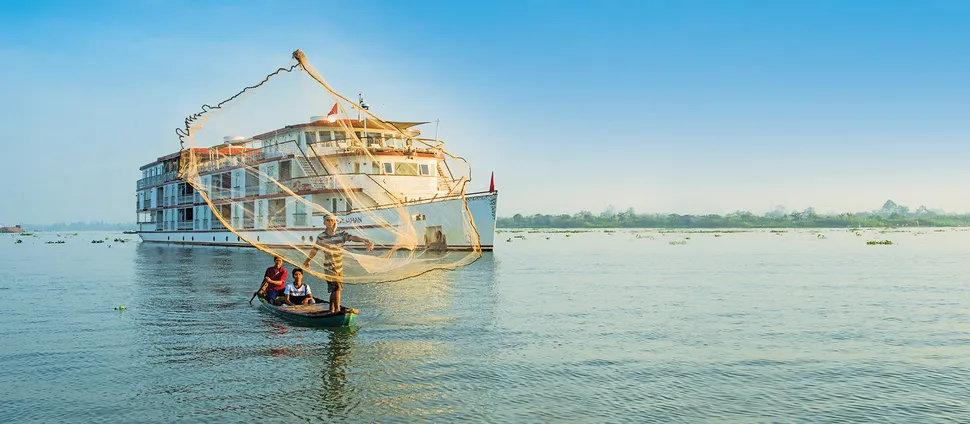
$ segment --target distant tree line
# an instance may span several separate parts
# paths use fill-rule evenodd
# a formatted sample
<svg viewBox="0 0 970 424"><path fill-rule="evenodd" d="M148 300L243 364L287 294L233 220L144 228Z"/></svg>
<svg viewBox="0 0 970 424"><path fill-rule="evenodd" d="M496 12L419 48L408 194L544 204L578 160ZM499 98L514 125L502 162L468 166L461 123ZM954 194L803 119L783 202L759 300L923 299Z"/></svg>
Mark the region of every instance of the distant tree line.
<svg viewBox="0 0 970 424"><path fill-rule="evenodd" d="M970 214L949 214L921 206L914 212L889 200L878 210L866 212L820 215L812 207L801 211L790 211L780 206L773 211L760 216L744 210L724 215L637 214L632 208L617 213L612 207L599 214L583 211L573 214L546 215L542 214L528 215L516 214L511 217L499 217L496 225L500 228L776 228L840 228L863 227L929 227L970 226Z"/></svg>
<svg viewBox="0 0 970 424"><path fill-rule="evenodd" d="M24 231L119 231L137 229L137 225L133 222L127 223L111 223L100 221L92 221L90 222L78 222L66 223L62 222L58 223L44 225L36 224L23 224Z"/></svg>

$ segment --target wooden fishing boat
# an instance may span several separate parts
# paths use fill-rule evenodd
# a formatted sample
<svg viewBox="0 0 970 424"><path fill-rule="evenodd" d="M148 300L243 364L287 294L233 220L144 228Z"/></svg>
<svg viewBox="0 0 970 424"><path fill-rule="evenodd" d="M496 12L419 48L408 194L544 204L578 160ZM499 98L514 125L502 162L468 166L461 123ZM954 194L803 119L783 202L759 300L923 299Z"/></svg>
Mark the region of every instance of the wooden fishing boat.
<svg viewBox="0 0 970 424"><path fill-rule="evenodd" d="M348 327L352 325L355 320L357 313L352 310L345 307L341 307L341 311L333 313L329 312L329 302L317 298L313 298L317 303L309 305L281 306L272 305L260 296L261 307L274 314L305 326L324 327Z"/></svg>

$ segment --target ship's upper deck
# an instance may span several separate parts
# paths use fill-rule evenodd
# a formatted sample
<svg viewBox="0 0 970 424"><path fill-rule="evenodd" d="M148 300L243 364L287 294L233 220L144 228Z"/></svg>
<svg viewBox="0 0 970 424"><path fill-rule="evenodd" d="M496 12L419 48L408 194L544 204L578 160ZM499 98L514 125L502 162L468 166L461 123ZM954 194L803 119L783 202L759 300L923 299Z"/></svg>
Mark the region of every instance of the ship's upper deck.
<svg viewBox="0 0 970 424"><path fill-rule="evenodd" d="M451 177L446 164L443 171L436 163L445 159L441 141L416 138L421 132L413 127L427 122L389 122L370 119L363 120L329 120L324 117L314 116L309 123L290 125L250 137L224 136L223 143L207 148L192 148L160 157L155 161L141 167L142 178L136 185L139 189L176 180L183 156L192 154L198 175L222 172L235 168L291 158L301 160L306 174L367 174L428 176ZM346 164L347 169L336 168L315 170L322 162ZM327 160L312 160L323 157ZM368 156L374 160L364 160Z"/></svg>

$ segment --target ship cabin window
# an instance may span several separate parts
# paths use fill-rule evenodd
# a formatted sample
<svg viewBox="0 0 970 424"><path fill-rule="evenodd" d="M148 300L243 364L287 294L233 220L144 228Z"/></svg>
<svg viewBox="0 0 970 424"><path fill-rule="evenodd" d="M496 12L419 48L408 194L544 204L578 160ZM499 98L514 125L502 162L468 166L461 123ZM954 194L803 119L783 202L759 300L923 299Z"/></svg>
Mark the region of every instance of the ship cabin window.
<svg viewBox="0 0 970 424"><path fill-rule="evenodd" d="M420 175L428 176L431 175L430 168L431 167L427 164L420 164L419 167L419 171Z"/></svg>
<svg viewBox="0 0 970 424"><path fill-rule="evenodd" d="M281 161L279 171L279 180L283 181L288 180L292 178L292 162L288 160L286 161Z"/></svg>
<svg viewBox="0 0 970 424"><path fill-rule="evenodd" d="M346 211L348 211L348 212L352 210L352 203L350 198L346 199Z"/></svg>
<svg viewBox="0 0 970 424"><path fill-rule="evenodd" d="M337 198L332 198L331 201L331 212L336 212L337 210Z"/></svg>
<svg viewBox="0 0 970 424"><path fill-rule="evenodd" d="M316 143L317 141L317 136L316 132L308 131L304 133L304 137L305 141L307 144Z"/></svg>
<svg viewBox="0 0 970 424"><path fill-rule="evenodd" d="M386 174L393 174L393 164L389 162L385 162L384 164L383 162L384 172Z"/></svg>
<svg viewBox="0 0 970 424"><path fill-rule="evenodd" d="M371 165L371 173L374 174L380 174L381 172L381 168L379 163L377 162L372 162Z"/></svg>
<svg viewBox="0 0 970 424"><path fill-rule="evenodd" d="M416 163L406 162L396 162L394 166L396 175L407 175L411 176L418 175L418 169Z"/></svg>
<svg viewBox="0 0 970 424"><path fill-rule="evenodd" d="M367 148L381 147L381 141L384 136L380 133L375 133L367 132L365 135Z"/></svg>

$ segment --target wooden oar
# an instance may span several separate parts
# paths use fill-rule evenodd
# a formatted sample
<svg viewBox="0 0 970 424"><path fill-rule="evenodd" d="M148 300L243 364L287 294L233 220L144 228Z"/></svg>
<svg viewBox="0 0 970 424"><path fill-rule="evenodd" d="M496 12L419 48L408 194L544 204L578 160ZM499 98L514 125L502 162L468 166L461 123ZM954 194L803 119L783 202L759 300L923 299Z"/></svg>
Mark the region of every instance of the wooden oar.
<svg viewBox="0 0 970 424"><path fill-rule="evenodd" d="M254 300L257 295L266 285L264 282L262 285L261 283L260 289L257 290L253 295L249 301L250 306L251 305L253 300Z"/></svg>

